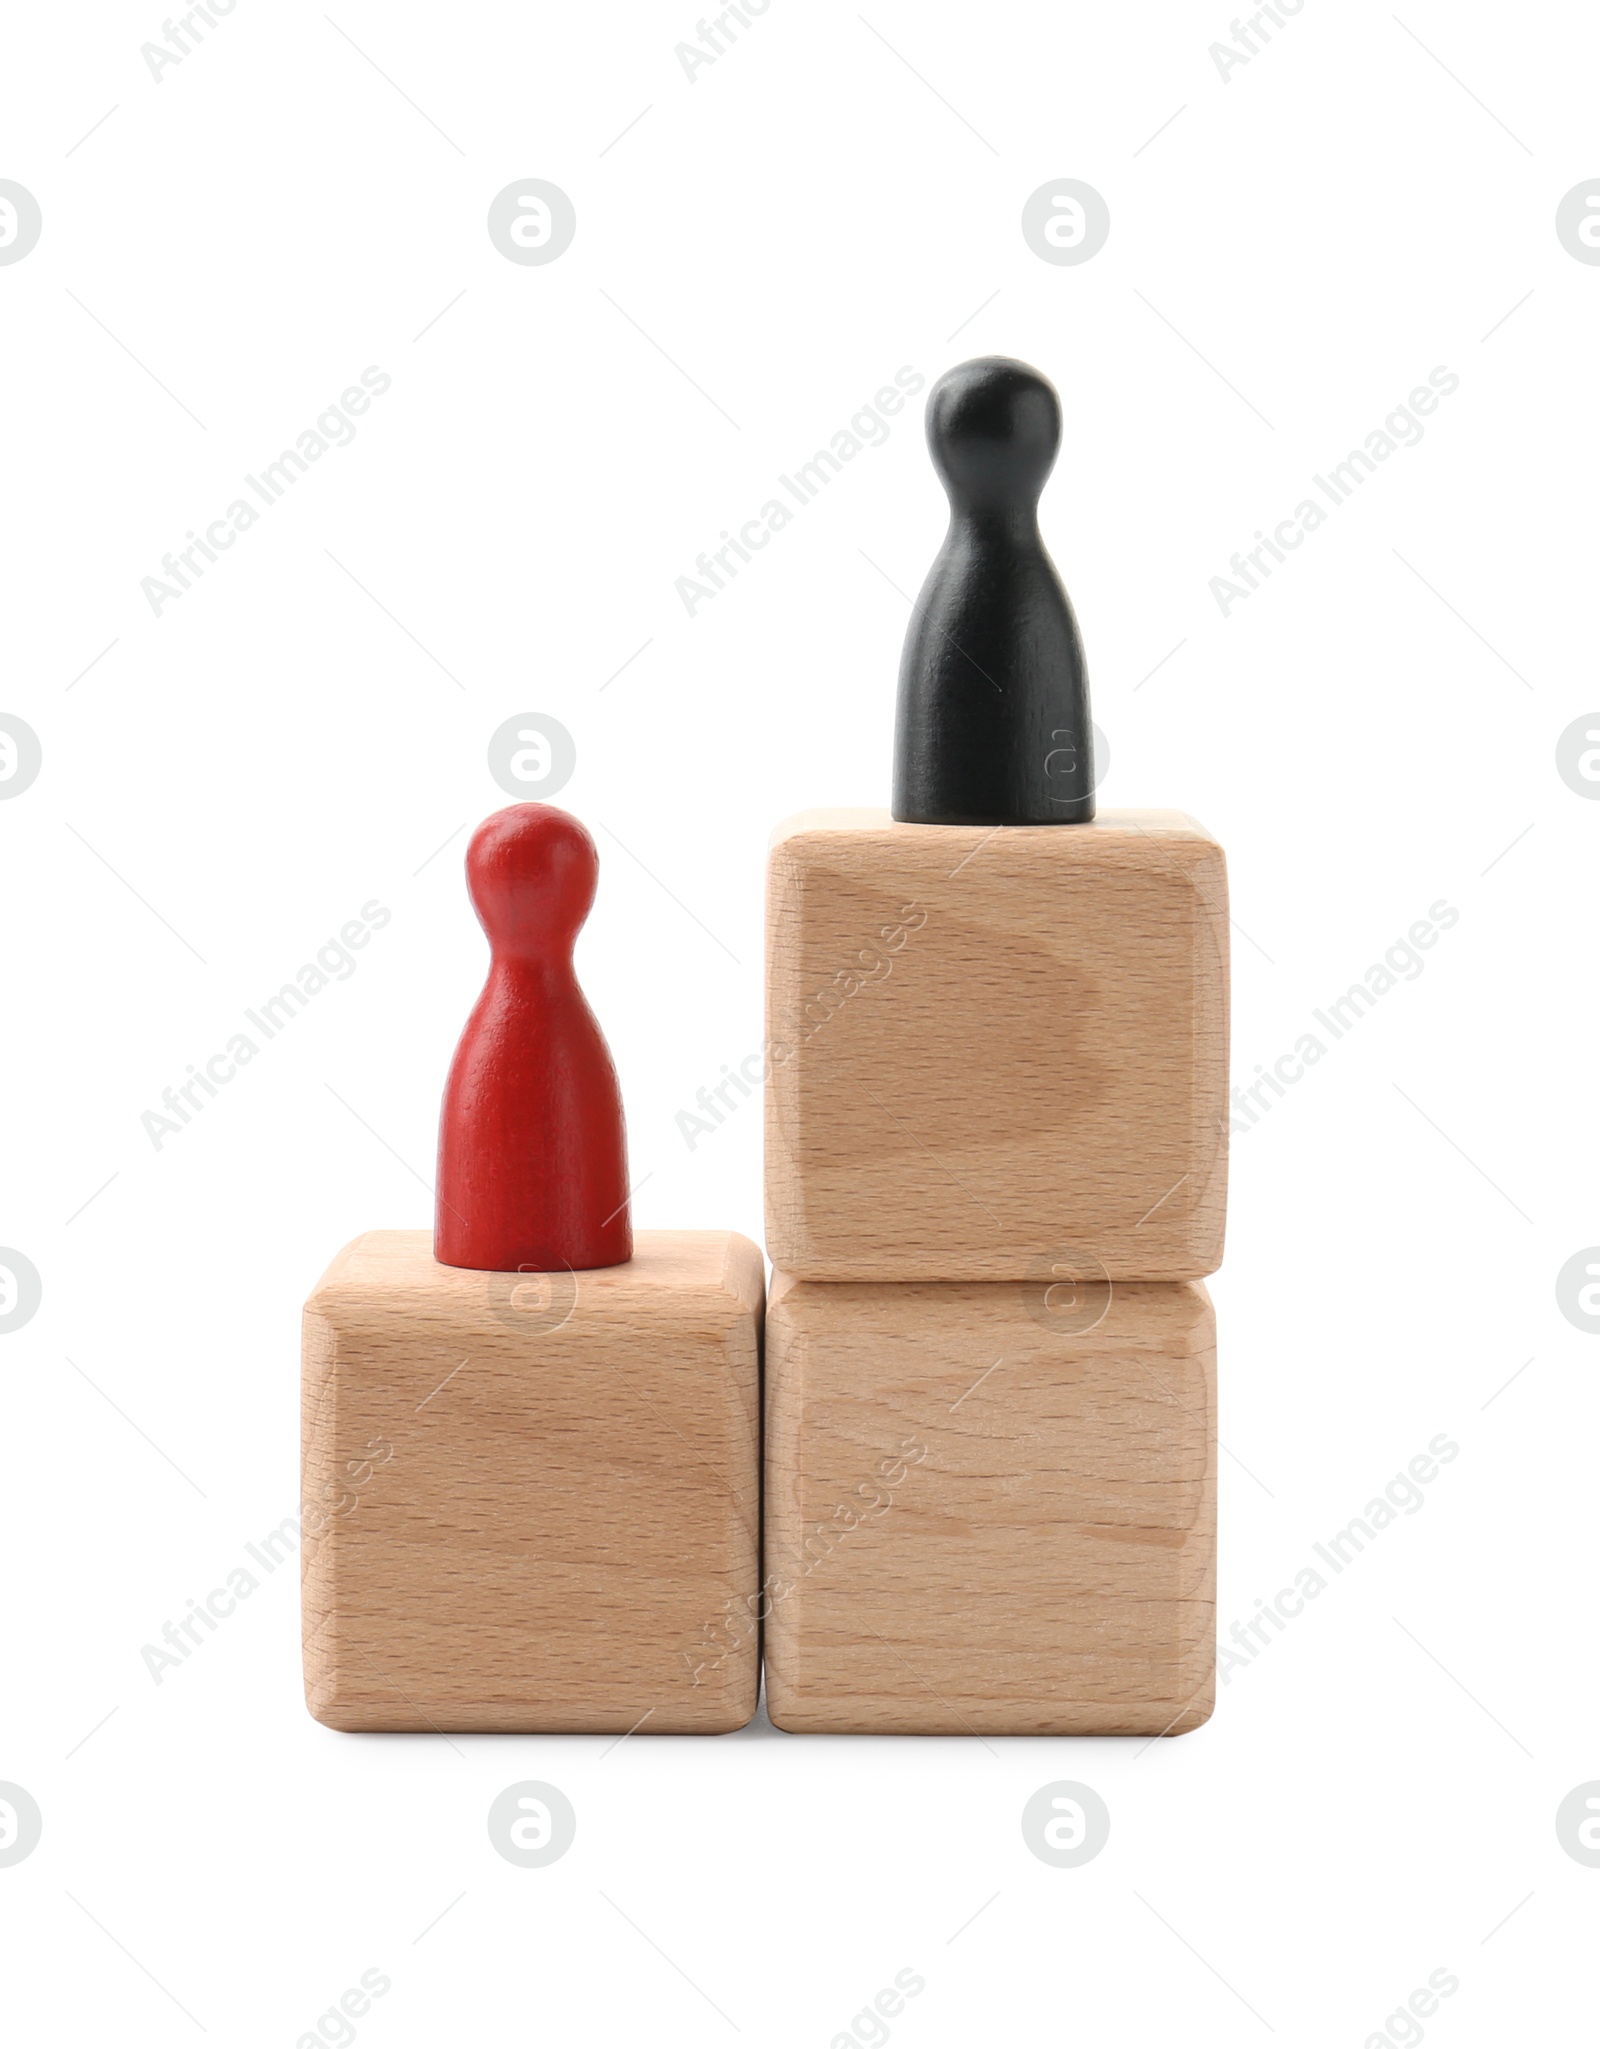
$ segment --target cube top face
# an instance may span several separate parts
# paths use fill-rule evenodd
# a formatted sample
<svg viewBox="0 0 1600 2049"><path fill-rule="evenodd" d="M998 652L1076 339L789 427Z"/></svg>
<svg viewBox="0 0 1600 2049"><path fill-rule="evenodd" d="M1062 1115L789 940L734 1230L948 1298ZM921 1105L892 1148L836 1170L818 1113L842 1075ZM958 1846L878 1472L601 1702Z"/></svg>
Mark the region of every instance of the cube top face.
<svg viewBox="0 0 1600 2049"><path fill-rule="evenodd" d="M496 1274L437 1265L428 1232L372 1232L341 1252L306 1304L302 1411L303 1617L307 1701L315 1717L341 1729L620 1732L633 1728L708 1733L742 1726L755 1711L758 1678L759 1344L765 1269L757 1246L729 1232L640 1232L629 1264L570 1275Z"/></svg>
<svg viewBox="0 0 1600 2049"><path fill-rule="evenodd" d="M1223 849L1194 821L1175 811L1107 811L1086 825L983 829L893 823L883 811L801 813L774 834L768 876L766 1180L768 1250L776 1267L808 1280L1018 1280L1049 1273L1060 1259L1118 1278L1197 1279L1221 1264L1226 1190L1229 917Z"/></svg>
<svg viewBox="0 0 1600 2049"><path fill-rule="evenodd" d="M823 1733L1180 1734L1208 1718L1214 1697L1216 1503L1214 1315L1202 1284L1113 1283L1109 1297L1054 1304L1047 1289L1026 1284L815 1284L776 1275L768 1315L764 1596L768 1709L778 1727Z"/></svg>

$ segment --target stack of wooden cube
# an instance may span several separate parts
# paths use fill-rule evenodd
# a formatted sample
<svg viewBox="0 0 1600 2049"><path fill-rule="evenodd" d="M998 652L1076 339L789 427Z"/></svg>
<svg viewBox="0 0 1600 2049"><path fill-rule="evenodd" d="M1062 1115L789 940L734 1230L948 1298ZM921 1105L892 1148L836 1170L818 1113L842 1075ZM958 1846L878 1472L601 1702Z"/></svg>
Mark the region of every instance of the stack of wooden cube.
<svg viewBox="0 0 1600 2049"><path fill-rule="evenodd" d="M994 828L893 823L885 811L803 813L775 833L768 875L766 1212L772 1283L766 1330L763 1610L769 1714L782 1729L819 1732L1177 1734L1204 1722L1213 1705L1216 1523L1215 1323L1203 1277L1220 1265L1225 1211L1229 929L1223 849L1194 821L1175 811L1110 811L1086 825Z"/></svg>

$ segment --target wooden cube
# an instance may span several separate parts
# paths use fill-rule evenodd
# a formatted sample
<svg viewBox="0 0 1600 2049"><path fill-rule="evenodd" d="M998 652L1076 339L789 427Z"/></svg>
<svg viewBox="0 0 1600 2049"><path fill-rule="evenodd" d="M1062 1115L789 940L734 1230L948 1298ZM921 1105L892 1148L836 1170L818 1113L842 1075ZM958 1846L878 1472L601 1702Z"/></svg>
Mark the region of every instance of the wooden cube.
<svg viewBox="0 0 1600 2049"><path fill-rule="evenodd" d="M640 1232L628 1264L570 1275L491 1274L436 1264L428 1232L373 1231L337 1256L305 1306L303 1364L303 1629L306 1696L312 1715L336 1728L360 1730L719 1732L743 1726L757 1705L758 1371L765 1266L750 1240L724 1232ZM703 1645L718 1625L723 1656L708 1660Z"/></svg>
<svg viewBox="0 0 1600 2049"><path fill-rule="evenodd" d="M1105 811L1090 825L985 829L892 823L885 811L801 813L774 834L768 877L766 1184L768 1250L775 1267L810 1280L1003 1280L1046 1274L1063 1247L1084 1255L1114 1278L1199 1278L1221 1264L1226 1190L1228 917L1223 849L1193 820L1175 811Z"/></svg>
<svg viewBox="0 0 1600 2049"><path fill-rule="evenodd" d="M764 1585L768 1713L780 1729L828 1733L1137 1735L1187 1732L1209 1717L1214 1699L1216 1506L1215 1317L1202 1283L1109 1283L1091 1289L1011 1283L817 1284L775 1274L767 1318Z"/></svg>

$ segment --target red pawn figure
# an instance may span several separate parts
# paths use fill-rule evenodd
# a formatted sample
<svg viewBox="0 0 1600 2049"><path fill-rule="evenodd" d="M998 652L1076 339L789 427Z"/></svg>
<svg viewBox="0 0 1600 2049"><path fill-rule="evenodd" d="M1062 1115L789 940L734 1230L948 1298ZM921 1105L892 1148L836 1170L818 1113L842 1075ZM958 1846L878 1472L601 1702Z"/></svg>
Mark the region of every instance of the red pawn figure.
<svg viewBox="0 0 1600 2049"><path fill-rule="evenodd" d="M494 814L477 829L465 857L469 891L492 950L489 976L455 1052L442 1104L434 1249L441 1264L497 1272L601 1268L626 1262L632 1256L623 1114L617 1077L600 1028L576 980L571 950L594 899L599 868L595 844L579 820L549 804L521 803Z"/></svg>

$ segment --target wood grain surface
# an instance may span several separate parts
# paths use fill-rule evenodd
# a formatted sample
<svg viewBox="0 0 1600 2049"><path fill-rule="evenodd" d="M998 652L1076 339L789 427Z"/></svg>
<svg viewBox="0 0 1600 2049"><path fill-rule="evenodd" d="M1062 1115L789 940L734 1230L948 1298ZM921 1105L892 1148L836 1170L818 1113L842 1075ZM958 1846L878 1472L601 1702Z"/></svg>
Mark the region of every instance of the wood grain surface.
<svg viewBox="0 0 1600 2049"><path fill-rule="evenodd" d="M1223 850L1198 823L1175 811L1111 811L1079 826L985 828L894 824L884 811L801 813L774 834L767 880L766 1241L775 1267L808 1280L1003 1280L1047 1272L1057 1253L1075 1250L1116 1278L1193 1279L1215 1270L1222 1258L1226 1177L1229 922Z"/></svg>
<svg viewBox="0 0 1600 2049"><path fill-rule="evenodd" d="M303 1362L303 1628L306 1695L312 1715L336 1728L369 1730L714 1732L743 1726L756 1709L759 1363L764 1267L758 1247L731 1232L640 1232L627 1265L555 1276L474 1272L436 1264L428 1232L375 1231L357 1239L336 1258L305 1305Z"/></svg>
<svg viewBox="0 0 1600 2049"><path fill-rule="evenodd" d="M780 1729L824 1733L1179 1734L1204 1722L1213 1705L1216 1526L1215 1320L1202 1283L1115 1283L1100 1291L1012 1283L818 1284L775 1274L767 1316L764 1581L768 1713Z"/></svg>

